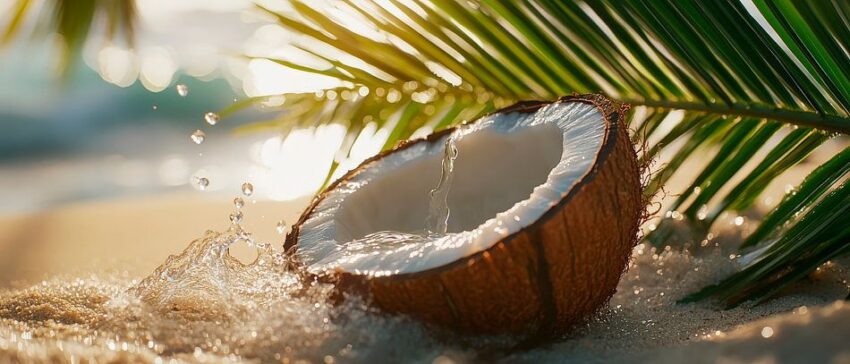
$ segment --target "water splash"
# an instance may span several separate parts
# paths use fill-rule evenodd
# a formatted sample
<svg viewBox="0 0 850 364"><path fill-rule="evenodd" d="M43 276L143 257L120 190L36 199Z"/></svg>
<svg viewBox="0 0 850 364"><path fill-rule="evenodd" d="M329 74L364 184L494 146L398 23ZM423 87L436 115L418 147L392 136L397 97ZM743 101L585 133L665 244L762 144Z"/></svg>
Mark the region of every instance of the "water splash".
<svg viewBox="0 0 850 364"><path fill-rule="evenodd" d="M196 144L201 144L205 141L206 135L202 130L198 129L199 130L195 130L190 136L190 139Z"/></svg>
<svg viewBox="0 0 850 364"><path fill-rule="evenodd" d="M204 177L194 176L193 178L193 182L194 184L199 190L204 191L208 187L210 182L208 178Z"/></svg>
<svg viewBox="0 0 850 364"><path fill-rule="evenodd" d="M248 182L244 182L241 186L242 193L246 196L251 196L254 192L254 187L252 183Z"/></svg>
<svg viewBox="0 0 850 364"><path fill-rule="evenodd" d="M430 341L423 327L406 319L381 314L357 297L349 297L340 305L333 285L308 279L289 256L267 243L258 241L237 222L222 232L209 231L189 244L182 253L170 256L149 275L139 282L129 282L114 276L108 279L93 277L87 279L46 281L25 290L7 292L0 289L0 362L60 361L163 362L173 359L180 361L225 363L246 361L269 362L288 362L293 361L322 362L347 361L370 362L384 358L411 355L428 360L439 355L439 347L421 344ZM246 264L229 254L235 244L245 244L258 250L256 260ZM404 348L407 342L420 343L417 348ZM387 344L373 347L375 339Z"/></svg>
<svg viewBox="0 0 850 364"><path fill-rule="evenodd" d="M243 218L243 214L241 211L237 211L232 213L229 215L229 220L230 220L232 224L239 224L242 222Z"/></svg>
<svg viewBox="0 0 850 364"><path fill-rule="evenodd" d="M450 210L448 206L448 198L454 174L454 162L458 155L458 150L456 144L456 137L452 134L446 139L443 158L441 162L441 177L436 187L429 192L430 199L429 204L429 213L426 219L426 232L430 234L445 234L447 230L448 222L450 215Z"/></svg>
<svg viewBox="0 0 850 364"><path fill-rule="evenodd" d="M187 85L183 84L177 84L175 87L176 90L179 96L184 97L186 97L187 96L189 92L189 88Z"/></svg>
<svg viewBox="0 0 850 364"><path fill-rule="evenodd" d="M210 125L216 125L221 117L219 115L213 112L206 112L204 116L204 120Z"/></svg>
<svg viewBox="0 0 850 364"><path fill-rule="evenodd" d="M287 296L296 288L300 288L299 277L286 269L291 266L288 256L276 250L269 244L257 241L238 224L234 224L224 232L207 231L203 237L192 242L181 254L169 256L164 263L151 274L128 292L145 302L160 307L164 307L191 312L200 312L206 310L191 305L202 304L208 307L220 306L221 310L228 311L239 307L229 307L234 301L251 307L260 306ZM232 245L243 243L256 248L258 255L254 262L244 264L228 253Z"/></svg>

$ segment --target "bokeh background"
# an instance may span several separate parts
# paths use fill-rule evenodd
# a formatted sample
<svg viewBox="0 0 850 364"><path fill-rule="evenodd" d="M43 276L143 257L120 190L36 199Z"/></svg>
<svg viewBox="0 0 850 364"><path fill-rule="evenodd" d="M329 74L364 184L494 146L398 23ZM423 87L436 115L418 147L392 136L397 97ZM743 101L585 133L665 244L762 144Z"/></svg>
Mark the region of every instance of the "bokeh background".
<svg viewBox="0 0 850 364"><path fill-rule="evenodd" d="M0 51L0 286L27 282L58 274L77 274L108 268L135 275L145 273L208 229L226 229L232 198L240 194L241 183L250 182L256 187L245 211L247 226L264 240L281 240L274 228L279 221L292 222L307 199L322 185L346 129L334 125L285 132L278 130L253 131L251 126L273 114L258 107L224 118L214 127L204 122L204 113L216 112L251 97L291 92L309 92L337 85L335 80L291 70L267 61L247 60L243 55L290 52L286 41L294 37L257 11L252 1L136 0L138 15L133 46L118 37L108 38L102 19L96 18L80 56L63 65L61 38L44 27L54 1L32 1L19 29ZM367 157L384 143L373 129L350 158ZM12 20L17 0L0 0L0 22L5 28ZM204 130L207 139L199 146L189 139L194 130ZM210 184L203 192L196 185L197 177L209 178ZM177 85L185 85L189 91L185 98L177 93Z"/></svg>

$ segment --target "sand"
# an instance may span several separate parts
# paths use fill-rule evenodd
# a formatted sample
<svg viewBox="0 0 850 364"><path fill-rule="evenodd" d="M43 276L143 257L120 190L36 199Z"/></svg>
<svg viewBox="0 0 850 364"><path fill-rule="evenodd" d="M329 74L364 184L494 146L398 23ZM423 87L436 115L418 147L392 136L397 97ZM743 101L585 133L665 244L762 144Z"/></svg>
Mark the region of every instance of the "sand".
<svg viewBox="0 0 850 364"><path fill-rule="evenodd" d="M747 224L721 229L713 240L678 248L657 249L641 244L634 249L633 258L612 300L598 315L565 337L527 349L515 350L511 338L467 337L424 326L409 318L384 314L357 297L349 297L340 305L332 304L330 285L315 283L302 284L276 255L277 242L259 253L261 263L244 265L220 250L221 244L235 238L194 231L212 220L224 232L229 205L227 199L197 200L171 196L144 201L110 201L53 210L35 243L43 254L20 254L31 267L5 270L0 298L0 362L171 362L408 362L441 363L479 361L535 362L848 362L850 358L845 339L850 336L850 305L837 301L847 296L847 274L842 264L831 263L767 304L724 311L711 303L676 305L676 299L737 269L735 260L728 257ZM295 214L300 204L268 203L246 205L246 221L272 230L278 217ZM51 262L73 262L78 269L86 257L109 252L114 263L98 262L89 272L60 269ZM135 227L137 244L150 241L146 246L117 249L125 239L108 233ZM177 214L188 214L200 220L189 228L168 222ZM193 234L197 241L156 245L156 241ZM273 242L280 238L268 231L255 239ZM99 219L87 229L70 228L93 218ZM41 281L34 272L43 267L52 276ZM18 220L16 216L0 223L3 232ZM166 261L166 256L188 246L186 253ZM233 249L253 250L240 240ZM9 243L4 236L0 249L10 252ZM70 241L81 241L82 247L61 246Z"/></svg>

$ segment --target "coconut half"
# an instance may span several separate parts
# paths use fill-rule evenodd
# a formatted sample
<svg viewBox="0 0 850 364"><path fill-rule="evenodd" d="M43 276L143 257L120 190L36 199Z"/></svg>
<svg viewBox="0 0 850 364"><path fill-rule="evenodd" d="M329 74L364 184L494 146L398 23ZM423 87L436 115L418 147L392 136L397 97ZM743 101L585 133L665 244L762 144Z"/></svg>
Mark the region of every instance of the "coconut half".
<svg viewBox="0 0 850 364"><path fill-rule="evenodd" d="M341 289L368 294L375 304L389 311L409 314L430 322L467 331L495 333L561 332L599 309L612 296L635 241L642 207L639 173L635 152L623 121L625 107L599 95L574 95L550 103L525 101L474 121L409 142L367 160L316 197L289 234L284 247L311 274L339 279ZM447 137L455 138L458 152L447 202L450 210L446 234L430 235L398 244L375 245L366 249L350 242L379 231L420 232L429 212L429 192L439 180Z"/></svg>

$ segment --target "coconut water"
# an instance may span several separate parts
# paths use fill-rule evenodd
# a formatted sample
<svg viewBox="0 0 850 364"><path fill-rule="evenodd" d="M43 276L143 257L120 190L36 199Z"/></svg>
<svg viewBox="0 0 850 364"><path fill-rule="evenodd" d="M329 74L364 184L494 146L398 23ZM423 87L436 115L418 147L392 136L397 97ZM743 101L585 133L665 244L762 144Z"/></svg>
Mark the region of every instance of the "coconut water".
<svg viewBox="0 0 850 364"><path fill-rule="evenodd" d="M454 163L458 156L457 141L458 137L451 133L446 139L440 166L440 177L434 188L428 192L429 202L427 215L422 229L414 232L386 231L373 232L362 237L337 246L335 251L331 252L310 267L315 270L334 269L367 258L381 254L386 255L391 251L405 251L408 260L420 258L427 244L436 244L448 236L447 230L450 211L448 204L448 196L451 188L454 172ZM367 273L375 275L391 274L395 271L373 271Z"/></svg>
<svg viewBox="0 0 850 364"><path fill-rule="evenodd" d="M454 163L458 155L458 151L456 143L456 136L452 134L447 137L444 148L444 152L441 164L441 170L440 179L435 188L429 192L429 211L426 223L425 229L428 234L445 234L447 231L448 221L450 214L450 210L448 206L448 196L451 186L454 173Z"/></svg>

